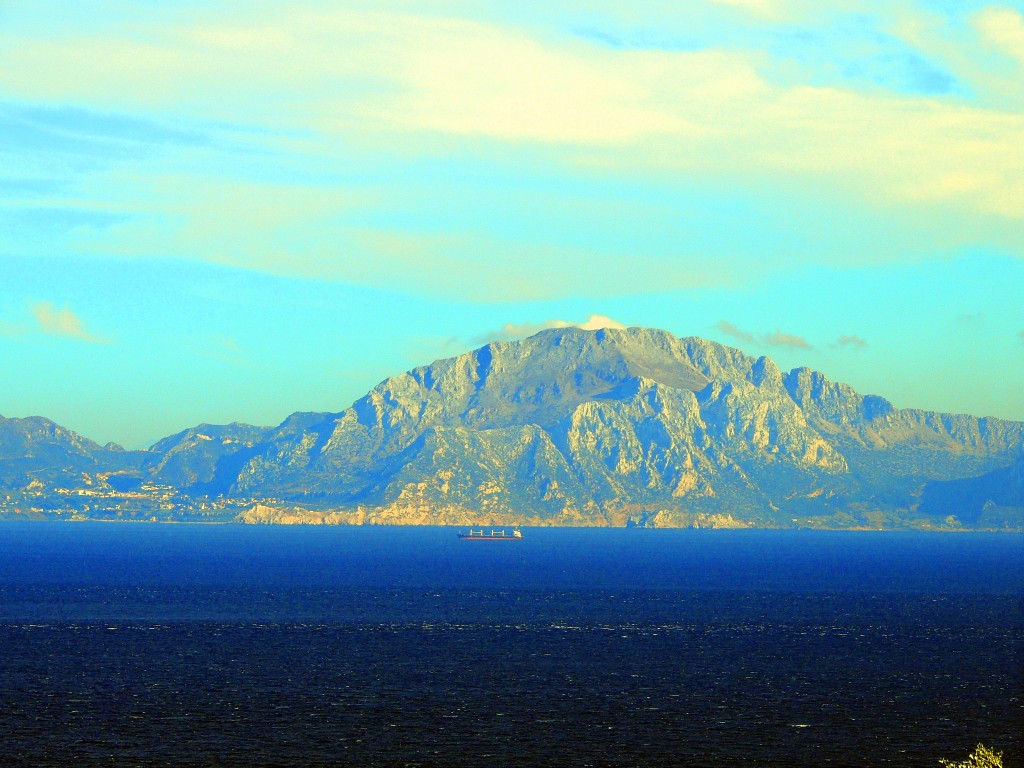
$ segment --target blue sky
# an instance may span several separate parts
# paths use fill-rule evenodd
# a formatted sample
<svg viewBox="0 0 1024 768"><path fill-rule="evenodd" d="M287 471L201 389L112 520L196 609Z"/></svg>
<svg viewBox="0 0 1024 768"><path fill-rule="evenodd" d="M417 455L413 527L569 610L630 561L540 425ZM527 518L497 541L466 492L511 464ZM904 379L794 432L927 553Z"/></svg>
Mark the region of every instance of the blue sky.
<svg viewBox="0 0 1024 768"><path fill-rule="evenodd" d="M899 405L1024 420L1024 19L1019 7L969 2L802 2L791 0L499 3L471 2L98 2L80 6L15 0L0 8L0 407L3 416L45 415L92 438L137 447L201 421L274 424L294 410L340 410L383 378L419 364L556 324L649 326L730 343L788 366L806 365Z"/></svg>

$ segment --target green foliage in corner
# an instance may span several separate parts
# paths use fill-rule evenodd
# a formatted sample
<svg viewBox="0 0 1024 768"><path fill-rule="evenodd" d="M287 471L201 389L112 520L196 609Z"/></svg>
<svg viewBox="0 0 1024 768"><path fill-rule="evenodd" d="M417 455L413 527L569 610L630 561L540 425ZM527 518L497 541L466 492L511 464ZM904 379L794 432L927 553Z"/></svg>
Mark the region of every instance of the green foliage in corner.
<svg viewBox="0 0 1024 768"><path fill-rule="evenodd" d="M945 768L1003 768L1002 753L997 753L987 748L982 744L979 743L974 751L966 760L956 762L945 759L940 759L938 763Z"/></svg>

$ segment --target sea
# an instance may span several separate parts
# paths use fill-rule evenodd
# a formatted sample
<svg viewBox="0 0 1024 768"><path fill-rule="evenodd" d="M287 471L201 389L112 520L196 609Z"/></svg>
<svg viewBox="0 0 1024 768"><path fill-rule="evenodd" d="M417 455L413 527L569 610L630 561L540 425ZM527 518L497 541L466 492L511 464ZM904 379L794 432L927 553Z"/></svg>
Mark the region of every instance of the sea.
<svg viewBox="0 0 1024 768"><path fill-rule="evenodd" d="M938 766L939 758L964 759L978 742L1003 753L1006 767L1021 766L1024 753L1024 536L1017 534L527 528L522 541L460 541L451 527L334 527L0 522L0 765L23 766Z"/></svg>

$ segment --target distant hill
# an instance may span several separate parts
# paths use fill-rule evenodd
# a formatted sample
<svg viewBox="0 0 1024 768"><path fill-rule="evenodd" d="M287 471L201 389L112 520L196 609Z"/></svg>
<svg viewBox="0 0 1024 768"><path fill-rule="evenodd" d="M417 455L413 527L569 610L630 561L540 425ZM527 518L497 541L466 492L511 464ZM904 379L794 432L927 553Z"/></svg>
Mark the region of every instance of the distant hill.
<svg viewBox="0 0 1024 768"><path fill-rule="evenodd" d="M939 518L950 514L971 527L996 528L1009 528L1018 527L1024 515L1024 455L1012 465L1000 468L976 477L942 481L931 481L924 486L919 507L922 512L930 517Z"/></svg>
<svg viewBox="0 0 1024 768"><path fill-rule="evenodd" d="M103 447L43 417L7 418L0 416L0 488L20 488L34 483L67 483L73 485L82 483L82 473L115 472L144 465L146 459L137 453L130 453L112 442Z"/></svg>
<svg viewBox="0 0 1024 768"><path fill-rule="evenodd" d="M174 489L184 510L190 498L237 500L246 507L239 519L257 523L274 521L704 526L919 527L1024 527L1024 509L1013 508L1024 448L1024 423L896 408L882 397L861 394L805 367L783 372L767 357L754 358L714 342L643 328L589 331L566 328L545 331L522 341L496 343L389 378L341 413L296 413L275 428L201 425L158 442L147 452L126 453L102 448L71 434L53 435L51 451L0 435L0 449L26 467L43 462L63 477L108 464L123 475ZM975 510L991 501L1003 511L988 518Z"/></svg>

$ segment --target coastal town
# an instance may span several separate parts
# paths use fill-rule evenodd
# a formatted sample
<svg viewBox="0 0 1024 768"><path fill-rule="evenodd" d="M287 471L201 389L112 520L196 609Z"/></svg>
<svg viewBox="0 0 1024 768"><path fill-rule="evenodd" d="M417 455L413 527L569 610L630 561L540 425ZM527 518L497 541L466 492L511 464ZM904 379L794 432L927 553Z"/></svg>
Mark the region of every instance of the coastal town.
<svg viewBox="0 0 1024 768"><path fill-rule="evenodd" d="M36 478L23 489L5 489L0 496L0 519L84 521L91 520L169 522L227 522L255 503L252 499L195 497L182 493L171 485L148 482L131 483L129 487L117 487L117 480L112 484L108 473L82 473L81 484L70 487L52 486Z"/></svg>

